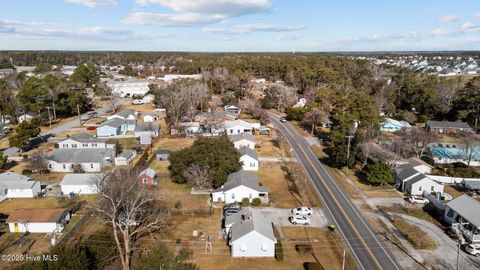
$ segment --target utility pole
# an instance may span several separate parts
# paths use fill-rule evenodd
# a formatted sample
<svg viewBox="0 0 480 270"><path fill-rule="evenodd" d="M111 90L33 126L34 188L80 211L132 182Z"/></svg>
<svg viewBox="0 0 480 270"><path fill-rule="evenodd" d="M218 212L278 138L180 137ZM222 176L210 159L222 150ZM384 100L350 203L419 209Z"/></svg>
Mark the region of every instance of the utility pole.
<svg viewBox="0 0 480 270"><path fill-rule="evenodd" d="M80 126L84 125L82 123L80 111L79 105L77 103L77 111L79 119Z"/></svg>
<svg viewBox="0 0 480 270"><path fill-rule="evenodd" d="M347 173L349 169L348 167L348 164L350 152L351 139L355 137L351 135L346 136L347 140L348 138L347 154Z"/></svg>
<svg viewBox="0 0 480 270"><path fill-rule="evenodd" d="M456 269L459 270L459 257L461 245L464 244L465 241L462 235L460 233L459 236L457 247L457 256Z"/></svg>

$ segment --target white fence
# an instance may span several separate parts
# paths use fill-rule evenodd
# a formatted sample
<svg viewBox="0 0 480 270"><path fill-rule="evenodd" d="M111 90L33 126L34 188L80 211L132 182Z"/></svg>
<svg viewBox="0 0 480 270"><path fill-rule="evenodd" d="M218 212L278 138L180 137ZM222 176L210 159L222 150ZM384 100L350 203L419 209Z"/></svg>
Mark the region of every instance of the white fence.
<svg viewBox="0 0 480 270"><path fill-rule="evenodd" d="M445 176L429 175L425 175L429 178L436 181L446 184L455 184L460 183L463 181L467 182L470 181L480 181L480 178L469 178L457 177Z"/></svg>

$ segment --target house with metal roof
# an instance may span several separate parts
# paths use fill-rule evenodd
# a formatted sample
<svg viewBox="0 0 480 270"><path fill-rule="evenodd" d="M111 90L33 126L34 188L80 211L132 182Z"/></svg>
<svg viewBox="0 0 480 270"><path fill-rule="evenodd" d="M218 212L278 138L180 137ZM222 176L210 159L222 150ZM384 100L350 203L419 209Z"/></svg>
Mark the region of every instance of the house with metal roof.
<svg viewBox="0 0 480 270"><path fill-rule="evenodd" d="M60 208L55 208L53 209L20 209L11 211L5 223L9 225L9 231L12 233L23 233L27 232L34 233L58 233L63 231L67 223L70 219L70 213L68 209Z"/></svg>
<svg viewBox="0 0 480 270"><path fill-rule="evenodd" d="M65 175L60 183L61 190L63 194L67 195L72 194L96 194L98 191L98 185L105 179L106 175L102 174L78 173L72 173Z"/></svg>
<svg viewBox="0 0 480 270"><path fill-rule="evenodd" d="M255 147L256 141L252 134L248 133L239 133L241 134L236 134L231 137L231 140L234 145L235 149L239 149L243 147L247 147L251 149L254 149Z"/></svg>
<svg viewBox="0 0 480 270"><path fill-rule="evenodd" d="M98 148L108 148L115 149L115 143L108 143L108 139L95 137L89 134L81 133L67 138L63 140L58 143L58 148L69 149L80 149L87 148L91 149Z"/></svg>
<svg viewBox="0 0 480 270"><path fill-rule="evenodd" d="M115 136L120 135L128 131L134 131L136 126L136 121L134 120L127 120L119 118L114 118L112 119L107 121L102 124L101 126L97 127L96 132L98 137L104 137Z"/></svg>
<svg viewBox="0 0 480 270"><path fill-rule="evenodd" d="M160 128L158 124L149 122L150 123L142 123L138 124L135 128L135 137L138 138L142 137L143 136L147 136L151 138L154 137L158 137L160 133Z"/></svg>
<svg viewBox="0 0 480 270"><path fill-rule="evenodd" d="M228 177L226 183L218 189L212 191L212 197L213 201L218 202L223 202L227 203L240 202L243 198L247 198L251 201L255 198L259 198L268 203L268 188L260 185L257 176L247 171L242 170L237 172L231 173Z"/></svg>
<svg viewBox="0 0 480 270"><path fill-rule="evenodd" d="M136 120L136 116L137 114L135 111L126 109L127 110L123 110L117 113L107 117L107 120L115 119L116 118L124 120Z"/></svg>
<svg viewBox="0 0 480 270"><path fill-rule="evenodd" d="M444 133L449 133L468 132L473 132L473 130L466 122L458 121L427 121L426 126L427 131L431 132Z"/></svg>
<svg viewBox="0 0 480 270"><path fill-rule="evenodd" d="M451 225L453 231L462 234L468 242L475 243L480 243L480 202L471 197L467 195L463 195L447 203L444 214L444 220Z"/></svg>
<svg viewBox="0 0 480 270"><path fill-rule="evenodd" d="M240 157L239 161L243 164L242 169L246 171L258 171L259 167L259 160L257 155L255 151L248 147L244 146L239 149Z"/></svg>
<svg viewBox="0 0 480 270"><path fill-rule="evenodd" d="M41 187L40 182L36 181L32 181L29 177L25 176L12 172L6 172L0 174L0 200L7 198L32 198L38 195L41 191Z"/></svg>
<svg viewBox="0 0 480 270"><path fill-rule="evenodd" d="M418 158L414 157L407 159L408 164L409 164L416 170L424 174L429 174L432 172L433 166L432 166L426 162Z"/></svg>
<svg viewBox="0 0 480 270"><path fill-rule="evenodd" d="M408 164L404 164L399 166L395 168L396 180L396 185L400 190L408 193L412 195L423 195L424 191L428 193L443 193L444 189L444 185L433 180L429 178L424 174L418 171Z"/></svg>
<svg viewBox="0 0 480 270"><path fill-rule="evenodd" d="M231 253L232 257L275 257L275 249L276 239L273 230L273 223L265 217L260 211L255 211L250 208L246 208L228 218L229 227L228 234L229 244L231 248Z"/></svg>

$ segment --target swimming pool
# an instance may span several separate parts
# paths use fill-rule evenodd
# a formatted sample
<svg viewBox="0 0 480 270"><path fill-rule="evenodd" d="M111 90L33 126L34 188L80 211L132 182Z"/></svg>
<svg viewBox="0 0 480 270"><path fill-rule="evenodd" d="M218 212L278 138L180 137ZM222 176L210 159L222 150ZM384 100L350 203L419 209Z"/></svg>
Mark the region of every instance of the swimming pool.
<svg viewBox="0 0 480 270"><path fill-rule="evenodd" d="M443 159L443 158L465 160L470 153L470 151L469 150L467 154L463 145L449 145L449 147L446 146L432 145L428 147L431 154L435 157ZM480 146L475 147L471 150L473 151L472 160L479 161L480 161Z"/></svg>

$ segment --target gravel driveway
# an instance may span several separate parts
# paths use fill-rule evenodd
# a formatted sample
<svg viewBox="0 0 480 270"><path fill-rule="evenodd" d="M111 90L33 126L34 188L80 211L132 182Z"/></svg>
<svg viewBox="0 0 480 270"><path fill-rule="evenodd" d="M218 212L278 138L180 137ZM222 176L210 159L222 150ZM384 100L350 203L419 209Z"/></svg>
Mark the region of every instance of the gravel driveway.
<svg viewBox="0 0 480 270"><path fill-rule="evenodd" d="M272 221L275 225L280 226L304 226L302 225L294 225L289 222L288 217L292 215L291 209L278 208L253 208L254 211L259 211L266 216L266 218ZM327 222L325 216L322 210L323 209L313 208L313 214L307 217L311 220L310 227L327 227Z"/></svg>

